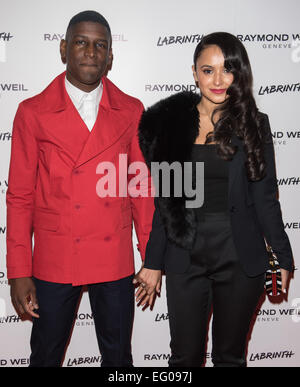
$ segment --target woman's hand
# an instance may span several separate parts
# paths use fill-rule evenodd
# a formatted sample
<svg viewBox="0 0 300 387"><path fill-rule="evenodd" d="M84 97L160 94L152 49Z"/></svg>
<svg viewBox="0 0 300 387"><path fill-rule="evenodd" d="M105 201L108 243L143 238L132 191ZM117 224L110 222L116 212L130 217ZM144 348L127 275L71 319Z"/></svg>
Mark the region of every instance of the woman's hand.
<svg viewBox="0 0 300 387"><path fill-rule="evenodd" d="M282 287L282 291L285 295L287 291L287 286L288 280L290 273L290 272L286 270L281 268L280 270L281 272Z"/></svg>
<svg viewBox="0 0 300 387"><path fill-rule="evenodd" d="M155 297L156 293L160 295L161 281L161 276L162 278L161 270L155 270L149 269L142 267L140 271L135 275L133 282L135 284L139 283L138 291L137 289L136 294L136 300L138 304L141 301L140 305L144 306L144 305L148 304L152 307Z"/></svg>

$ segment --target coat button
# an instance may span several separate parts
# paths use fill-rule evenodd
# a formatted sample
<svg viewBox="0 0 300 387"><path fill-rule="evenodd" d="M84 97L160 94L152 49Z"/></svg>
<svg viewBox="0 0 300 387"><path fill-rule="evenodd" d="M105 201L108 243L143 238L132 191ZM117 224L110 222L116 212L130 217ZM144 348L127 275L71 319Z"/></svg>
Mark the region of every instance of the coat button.
<svg viewBox="0 0 300 387"><path fill-rule="evenodd" d="M110 242L111 238L110 236L106 236L104 239L104 241L108 242L109 240Z"/></svg>
<svg viewBox="0 0 300 387"><path fill-rule="evenodd" d="M81 207L78 203L76 206L75 204L75 209L79 210Z"/></svg>
<svg viewBox="0 0 300 387"><path fill-rule="evenodd" d="M231 213L236 212L236 208L237 207L233 206L230 208L230 212L233 212Z"/></svg>

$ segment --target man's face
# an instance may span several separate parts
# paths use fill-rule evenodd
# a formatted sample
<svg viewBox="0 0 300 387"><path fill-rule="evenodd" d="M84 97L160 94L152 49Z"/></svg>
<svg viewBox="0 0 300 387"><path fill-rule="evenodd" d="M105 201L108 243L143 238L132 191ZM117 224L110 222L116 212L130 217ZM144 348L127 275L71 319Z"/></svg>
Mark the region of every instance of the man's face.
<svg viewBox="0 0 300 387"><path fill-rule="evenodd" d="M86 92L90 92L98 86L102 77L105 72L107 67L111 62L112 58L111 39L108 31L106 27L96 22L81 22L71 27L71 28L66 39L61 41L60 49L62 62L66 64L67 78L73 85Z"/></svg>

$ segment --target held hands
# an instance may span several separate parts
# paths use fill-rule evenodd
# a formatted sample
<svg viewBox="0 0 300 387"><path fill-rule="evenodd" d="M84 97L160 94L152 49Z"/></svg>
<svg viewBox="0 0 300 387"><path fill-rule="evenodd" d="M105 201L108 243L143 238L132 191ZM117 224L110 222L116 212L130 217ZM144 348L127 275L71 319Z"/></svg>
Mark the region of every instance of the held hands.
<svg viewBox="0 0 300 387"><path fill-rule="evenodd" d="M38 314L33 311L39 308L38 307L36 293L36 289L33 280L29 277L22 278L10 279L11 289L11 298L14 305L18 313L22 314L27 313L33 317L39 318Z"/></svg>
<svg viewBox="0 0 300 387"><path fill-rule="evenodd" d="M151 307L153 306L156 293L160 295L161 281L161 270L155 270L149 269L142 267L140 271L135 275L133 282L135 284L139 284L138 289L136 292L136 299L137 303L142 302L138 304L143 306L147 304Z"/></svg>

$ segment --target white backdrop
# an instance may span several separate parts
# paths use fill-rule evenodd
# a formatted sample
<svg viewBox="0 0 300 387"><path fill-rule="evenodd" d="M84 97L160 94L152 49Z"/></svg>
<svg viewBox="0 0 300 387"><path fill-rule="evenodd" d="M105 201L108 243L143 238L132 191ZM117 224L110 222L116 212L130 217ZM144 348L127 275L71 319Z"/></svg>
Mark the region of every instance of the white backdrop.
<svg viewBox="0 0 300 387"><path fill-rule="evenodd" d="M124 91L140 99L146 107L160 99L179 91L195 89L191 68L194 49L202 35L216 31L227 31L239 37L244 43L248 51L254 74L254 91L259 109L269 114L275 145L279 189L285 227L291 242L297 268L299 264L300 240L300 210L299 198L300 176L299 166L300 124L299 119L300 93L300 28L299 24L300 0L216 0L209 2L198 0L109 0L50 0L11 0L7 2L1 1L0 25L0 295L0 366L27 366L30 352L29 343L32 322L20 320L11 304L5 264L6 211L5 202L10 152L12 124L17 107L21 101L42 91L54 77L64 70L59 54L59 41L63 37L70 18L78 12L88 9L92 9L104 14L112 28L114 60L112 71L107 76ZM297 269L290 286L288 298L280 303L264 299L257 310L248 348L248 367L300 366L300 288ZM152 311L136 309L133 337L133 354L135 366L166 366L169 355L169 342L168 317L163 283L162 294ZM64 367L99 366L100 360L88 298L84 292L75 323L72 338L65 357ZM211 366L211 341L209 332L207 351L207 366ZM135 249L136 270L140 268L140 257Z"/></svg>

